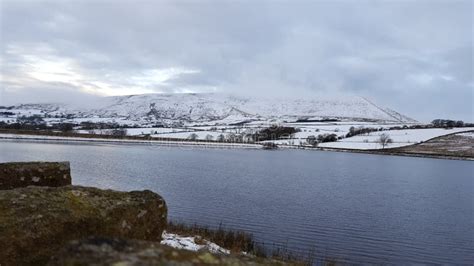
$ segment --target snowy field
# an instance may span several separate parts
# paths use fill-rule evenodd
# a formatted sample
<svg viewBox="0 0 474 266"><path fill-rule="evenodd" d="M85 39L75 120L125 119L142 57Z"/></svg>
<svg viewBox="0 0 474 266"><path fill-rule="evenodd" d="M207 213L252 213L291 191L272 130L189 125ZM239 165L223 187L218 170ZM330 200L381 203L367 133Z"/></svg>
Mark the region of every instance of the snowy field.
<svg viewBox="0 0 474 266"><path fill-rule="evenodd" d="M210 148L232 148L255 149L260 149L262 145L256 144L230 143L210 142L201 142L179 141L141 140L119 139L88 138L76 137L67 137L51 136L35 135L13 134L6 134L0 133L0 139L13 140L22 140L45 141L77 142L90 142L103 143L126 144L145 144L167 146L174 146Z"/></svg>
<svg viewBox="0 0 474 266"><path fill-rule="evenodd" d="M426 141L433 138L454 133L474 130L474 128L456 128L450 129L433 128L429 129L415 129L393 130L373 132L369 134L359 135L334 142L322 143L318 145L320 147L350 149L381 149L382 145L377 142L381 134L385 133L389 135L393 142L387 145L386 148L402 147Z"/></svg>
<svg viewBox="0 0 474 266"><path fill-rule="evenodd" d="M254 134L260 130L274 126L294 127L298 131L287 139L271 141L282 146L309 146L307 138L327 134L334 134L340 139L336 142L320 143L318 147L329 148L356 149L381 149L378 139L382 133L388 134L392 140L388 148L407 146L428 140L437 136L472 130L472 128L441 129L437 128L388 130L394 127L402 128L422 124L386 108L381 108L364 98L352 97L341 99L299 99L277 102L261 99L246 99L217 94L162 94L125 97L111 97L104 99L104 105L96 109L78 109L59 104L41 104L21 105L1 109L0 121L14 123L18 117L40 115L47 124L68 123L79 124L83 122L104 123L113 123L136 128L126 128L126 134L130 136L148 136L157 140L165 138L174 139L166 144L193 145L239 146L239 142L250 142ZM20 138L37 139L50 139L66 141L95 141L108 142L149 143L149 140L114 140L33 136L24 135ZM377 130L371 133L345 138L351 127L358 129L365 128ZM77 127L77 133L105 135L111 133L110 129L96 130L85 130ZM327 117L337 118L339 122L301 122L301 118L315 121ZM190 140L223 141L218 143L181 142L178 140ZM380 122L361 122L371 120ZM328 119L323 121L335 121Z"/></svg>
<svg viewBox="0 0 474 266"><path fill-rule="evenodd" d="M278 126L293 126L300 131L294 134L291 138L269 141L277 144L287 146L305 146L309 144L306 141L309 136L317 136L321 134L335 134L342 139L336 142L320 143L317 147L330 148L355 149L380 149L383 147L378 142L381 133L388 134L392 141L385 148L401 147L426 141L432 138L454 133L474 130L474 128L461 128L445 129L441 128L413 129L387 130L393 127L402 127L406 125L410 126L415 124L354 122L333 122L327 123L315 122L313 123L283 123ZM189 139L204 140L217 140L221 137L227 139L231 136L241 136L245 142L249 134L253 134L259 130L270 127L271 123L263 123L251 123L243 127L233 126L200 126L181 128L139 128L127 129L127 135L135 136L146 135L150 134L151 137L158 138ZM349 131L351 127L360 128L360 127L378 129L383 128L384 130L356 136L344 138ZM465 134L472 136L471 132ZM96 133L101 134L100 129ZM84 133L88 131L78 131Z"/></svg>
<svg viewBox="0 0 474 266"><path fill-rule="evenodd" d="M240 135L253 134L258 131L272 126L273 125L295 127L299 132L295 133L292 138L293 142L306 141L308 136L316 136L320 134L335 134L338 136L345 136L351 127L360 128L358 127L373 128L383 128L387 129L392 127L408 125L415 125L407 123L402 124L398 123L379 123L357 122L338 122L324 123L320 122L308 123L281 123L277 124L269 122L261 122L257 123L250 123L243 126L224 125L218 126L205 126L171 127L156 127L126 128L127 135L133 136L150 135L151 137L164 138L189 139L192 134L196 134L196 139L201 140L206 140L210 135L210 140L216 140L221 134L227 137L231 134ZM76 133L88 133L93 132L96 134L103 134L110 130L105 129L103 130L77 130Z"/></svg>
<svg viewBox="0 0 474 266"><path fill-rule="evenodd" d="M341 125L332 127L333 132L327 126L325 130L321 128L326 126L319 126L307 127L306 131L298 132L294 138L269 141L264 141L259 144L224 142L199 142L172 140L144 140L91 138L71 137L32 135L12 134L0 134L0 139L37 140L73 142L123 143L126 144L144 144L178 146L194 146L214 148L261 148L261 143L266 142L271 142L288 148L304 146L310 146L306 141L306 136L322 134L330 132L342 136L349 132L340 130ZM474 138L474 133L469 131L474 131L473 127L447 129L439 128L417 129L386 130L373 132L366 134L341 139L335 142L319 143L317 147L324 148L355 149L365 150L374 149L383 149L382 145L378 141L381 134L386 134L393 140L384 148L391 148L407 146L427 141L433 138L445 135L458 133L458 135ZM196 140L217 140L219 136L224 136L226 139L229 135L245 134L243 130L237 130L234 128L221 128L216 131L203 130L189 131L193 129L147 128L141 128L139 129L127 129L128 135L140 135L144 132L154 131L157 134L152 134L151 137L155 137L181 139L185 140L190 138L190 134L195 134ZM378 123L378 127L383 126Z"/></svg>
<svg viewBox="0 0 474 266"><path fill-rule="evenodd" d="M145 127L141 128L128 128L126 129L127 135L132 136L148 135L148 134L152 135L167 134L172 134L180 132L188 132L190 131L186 129L174 128L152 127ZM79 130L75 131L78 133L83 133L87 134L92 133L101 135L104 134L108 134L106 133L110 131L110 129L106 129L102 130L100 129L97 129L93 130Z"/></svg>

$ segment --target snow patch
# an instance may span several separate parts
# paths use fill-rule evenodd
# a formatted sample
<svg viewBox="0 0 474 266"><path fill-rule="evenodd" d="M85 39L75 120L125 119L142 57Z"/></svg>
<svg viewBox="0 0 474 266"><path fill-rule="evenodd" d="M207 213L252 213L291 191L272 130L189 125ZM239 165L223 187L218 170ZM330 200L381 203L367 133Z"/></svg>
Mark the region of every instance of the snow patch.
<svg viewBox="0 0 474 266"><path fill-rule="evenodd" d="M455 135L460 136L474 138L474 132L464 132L466 133L461 133Z"/></svg>
<svg viewBox="0 0 474 266"><path fill-rule="evenodd" d="M373 132L369 134L359 135L353 137L342 139L336 142L320 143L318 147L349 149L360 149L364 150L369 149L382 149L382 145L377 142L381 134L388 134L393 142L387 145L386 148L390 148L401 147L415 144L426 141L433 138L455 133L474 130L474 128L454 128L450 129L434 128L430 128L428 129L416 129L394 130L390 130Z"/></svg>
<svg viewBox="0 0 474 266"><path fill-rule="evenodd" d="M169 246L174 248L187 250L194 251L200 251L204 250L212 253L219 254L230 254L230 250L225 249L214 243L196 236L192 237L188 237L182 236L164 231L163 230L161 244Z"/></svg>

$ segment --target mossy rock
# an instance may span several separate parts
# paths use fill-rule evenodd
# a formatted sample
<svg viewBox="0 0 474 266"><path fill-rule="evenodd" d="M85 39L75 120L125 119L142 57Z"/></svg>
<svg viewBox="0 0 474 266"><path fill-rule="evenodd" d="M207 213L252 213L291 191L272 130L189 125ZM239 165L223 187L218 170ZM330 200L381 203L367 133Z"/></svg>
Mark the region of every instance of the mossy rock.
<svg viewBox="0 0 474 266"><path fill-rule="evenodd" d="M150 191L141 191L123 192L76 186L66 186L57 188L45 187L31 187L0 191L0 265L32 265L45 264L53 254L71 240L82 239L92 236L111 237L119 237L143 240L152 240L159 241L167 220L167 208L164 200L158 195Z"/></svg>
<svg viewBox="0 0 474 266"><path fill-rule="evenodd" d="M157 242L146 241L128 240L113 238L91 238L78 241L73 241L51 259L48 265L53 266L61 266L65 265L70 266L95 265L95 266L116 265L142 266L151 265L302 265L304 264L282 262L276 260L246 256L224 255L218 255L207 252L195 252L176 249L161 245Z"/></svg>
<svg viewBox="0 0 474 266"><path fill-rule="evenodd" d="M71 181L70 166L69 162L13 162L9 163L0 163L0 190L31 186L31 185L38 186L44 186L55 187L71 185Z"/></svg>

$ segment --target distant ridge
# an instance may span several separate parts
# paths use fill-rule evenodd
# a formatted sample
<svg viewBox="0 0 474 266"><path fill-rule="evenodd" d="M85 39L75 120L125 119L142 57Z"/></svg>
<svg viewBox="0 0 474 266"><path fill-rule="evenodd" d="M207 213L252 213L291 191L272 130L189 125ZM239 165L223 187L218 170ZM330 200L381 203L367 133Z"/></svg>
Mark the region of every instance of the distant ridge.
<svg viewBox="0 0 474 266"><path fill-rule="evenodd" d="M149 94L105 97L93 108L74 107L66 104L27 104L15 106L16 109L30 109L46 113L54 113L69 114L75 118L87 118L118 119L140 124L155 122L164 124L180 122L184 123L229 124L247 121L287 121L329 119L335 119L343 121L372 121L410 123L417 121L388 108L381 107L365 98L352 96L348 97L326 98L298 98L294 99L274 98L254 98L217 93L180 93L178 94Z"/></svg>

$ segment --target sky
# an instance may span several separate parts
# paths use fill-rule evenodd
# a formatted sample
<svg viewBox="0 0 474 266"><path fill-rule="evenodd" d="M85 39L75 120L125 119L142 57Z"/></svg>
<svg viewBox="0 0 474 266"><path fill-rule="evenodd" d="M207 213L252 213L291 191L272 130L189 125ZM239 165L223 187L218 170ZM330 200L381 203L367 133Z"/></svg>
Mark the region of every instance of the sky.
<svg viewBox="0 0 474 266"><path fill-rule="evenodd" d="M65 102L72 101L85 105L97 96L182 92L218 92L265 96L270 95L308 97L348 95L362 96L421 121L430 121L435 118L447 118L473 121L474 86L473 75L473 1L452 0L332 1L207 1L78 0L48 1L0 0L0 105L30 102Z"/></svg>

